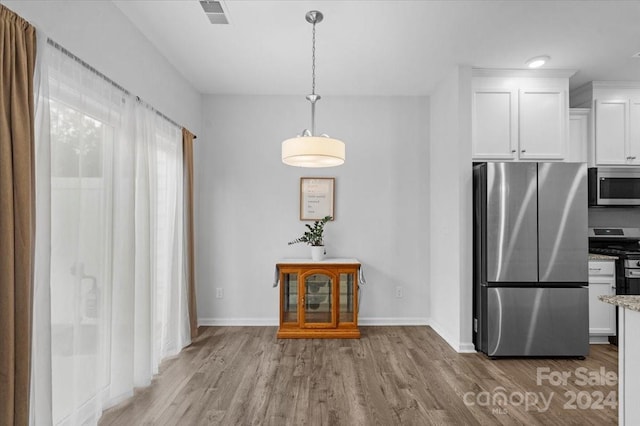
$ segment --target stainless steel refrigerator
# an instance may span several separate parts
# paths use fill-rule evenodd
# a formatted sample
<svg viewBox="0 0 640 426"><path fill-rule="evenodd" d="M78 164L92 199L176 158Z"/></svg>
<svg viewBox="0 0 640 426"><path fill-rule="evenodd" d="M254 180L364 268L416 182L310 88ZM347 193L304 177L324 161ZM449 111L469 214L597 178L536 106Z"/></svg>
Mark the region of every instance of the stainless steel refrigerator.
<svg viewBox="0 0 640 426"><path fill-rule="evenodd" d="M588 232L587 215L587 169L584 163L521 163L474 163L473 183L474 187L474 325L474 343L477 349L491 357L510 356L586 356L588 352Z"/></svg>

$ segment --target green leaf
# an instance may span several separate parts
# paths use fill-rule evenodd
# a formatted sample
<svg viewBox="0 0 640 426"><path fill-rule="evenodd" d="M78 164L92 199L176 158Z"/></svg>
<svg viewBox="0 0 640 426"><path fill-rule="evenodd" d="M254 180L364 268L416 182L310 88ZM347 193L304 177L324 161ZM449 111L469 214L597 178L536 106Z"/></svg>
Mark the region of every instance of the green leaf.
<svg viewBox="0 0 640 426"><path fill-rule="evenodd" d="M319 246L323 245L323 239L324 225L333 218L330 216L326 216L319 220L314 221L313 225L305 224L305 226L308 230L304 232L303 236L296 239L288 243L289 245L298 243L303 242L313 246Z"/></svg>

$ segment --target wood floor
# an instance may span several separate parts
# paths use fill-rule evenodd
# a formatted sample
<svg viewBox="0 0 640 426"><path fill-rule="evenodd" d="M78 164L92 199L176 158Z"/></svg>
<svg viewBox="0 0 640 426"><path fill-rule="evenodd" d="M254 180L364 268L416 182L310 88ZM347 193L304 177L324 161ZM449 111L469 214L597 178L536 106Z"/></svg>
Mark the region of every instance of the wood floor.
<svg viewBox="0 0 640 426"><path fill-rule="evenodd" d="M481 354L457 354L430 327L361 327L361 340L276 340L276 327L202 327L198 338L177 357L164 362L151 386L137 390L134 397L104 412L100 425L374 425L556 425L617 425L617 407L605 398L617 395L617 386L612 375L617 373L617 351L614 345L592 345L587 360L565 359L518 359L492 360ZM609 374L609 385L601 385L601 372ZM560 384L562 375L567 375L566 384ZM588 376L591 384L584 384Z"/></svg>

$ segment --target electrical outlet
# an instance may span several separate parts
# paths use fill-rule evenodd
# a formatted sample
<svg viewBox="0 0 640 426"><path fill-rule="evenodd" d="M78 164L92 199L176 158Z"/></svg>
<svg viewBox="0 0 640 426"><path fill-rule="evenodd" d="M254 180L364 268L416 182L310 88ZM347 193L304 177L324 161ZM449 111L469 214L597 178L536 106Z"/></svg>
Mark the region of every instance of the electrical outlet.
<svg viewBox="0 0 640 426"><path fill-rule="evenodd" d="M395 294L396 298L402 298L403 296L403 287L399 286L397 288L396 286Z"/></svg>
<svg viewBox="0 0 640 426"><path fill-rule="evenodd" d="M224 295L223 288L216 288L216 298L221 299L225 296Z"/></svg>

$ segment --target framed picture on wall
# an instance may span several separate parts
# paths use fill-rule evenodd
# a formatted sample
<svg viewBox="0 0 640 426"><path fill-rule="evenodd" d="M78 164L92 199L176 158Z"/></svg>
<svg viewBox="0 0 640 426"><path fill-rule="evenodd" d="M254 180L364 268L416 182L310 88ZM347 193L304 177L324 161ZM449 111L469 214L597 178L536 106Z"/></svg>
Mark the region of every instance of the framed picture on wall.
<svg viewBox="0 0 640 426"><path fill-rule="evenodd" d="M302 177L300 180L300 220L319 220L327 216L335 217L334 211L335 191L335 178L309 177Z"/></svg>

